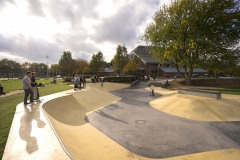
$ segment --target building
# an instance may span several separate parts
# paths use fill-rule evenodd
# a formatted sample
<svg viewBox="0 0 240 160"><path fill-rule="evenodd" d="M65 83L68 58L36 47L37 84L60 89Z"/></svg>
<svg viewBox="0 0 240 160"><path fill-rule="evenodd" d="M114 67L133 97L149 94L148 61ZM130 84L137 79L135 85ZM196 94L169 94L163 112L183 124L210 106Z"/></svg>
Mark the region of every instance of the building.
<svg viewBox="0 0 240 160"><path fill-rule="evenodd" d="M160 64L158 59L157 61L157 57L156 59L151 53L150 55L150 48L146 46L138 46L131 52L130 53L130 57L136 56L140 58L141 59L141 63L138 72L144 75L145 75L157 74L158 72L158 68Z"/></svg>
<svg viewBox="0 0 240 160"><path fill-rule="evenodd" d="M172 66L169 64L160 64L161 59L160 59L156 57L152 54L150 52L150 48L147 46L143 46L139 45L141 46L137 46L133 51L129 53L130 57L136 56L140 58L141 59L141 63L138 71L139 71L140 74L145 75L152 75L154 74L161 77L181 77L181 76L177 70L176 67ZM194 68L193 73L195 75L203 75L208 73L209 72L201 68ZM183 67L179 67L180 70L183 74L184 72L184 71Z"/></svg>
<svg viewBox="0 0 240 160"><path fill-rule="evenodd" d="M163 77L170 77L181 78L184 77L180 74L179 73L177 69L175 68L177 67L166 66L162 66L164 67L160 67L159 70L159 75ZM209 72L201 68L194 68L193 71L193 77L204 76L205 74L209 74L207 73ZM180 72L184 73L184 69L183 67L179 67Z"/></svg>

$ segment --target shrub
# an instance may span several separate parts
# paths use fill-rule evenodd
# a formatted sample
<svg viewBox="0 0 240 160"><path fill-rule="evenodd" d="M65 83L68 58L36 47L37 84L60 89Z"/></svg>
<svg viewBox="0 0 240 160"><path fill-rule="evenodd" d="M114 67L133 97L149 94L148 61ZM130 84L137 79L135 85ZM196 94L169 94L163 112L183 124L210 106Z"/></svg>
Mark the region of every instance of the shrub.
<svg viewBox="0 0 240 160"><path fill-rule="evenodd" d="M63 82L71 82L73 80L69 77L64 77L63 80Z"/></svg>

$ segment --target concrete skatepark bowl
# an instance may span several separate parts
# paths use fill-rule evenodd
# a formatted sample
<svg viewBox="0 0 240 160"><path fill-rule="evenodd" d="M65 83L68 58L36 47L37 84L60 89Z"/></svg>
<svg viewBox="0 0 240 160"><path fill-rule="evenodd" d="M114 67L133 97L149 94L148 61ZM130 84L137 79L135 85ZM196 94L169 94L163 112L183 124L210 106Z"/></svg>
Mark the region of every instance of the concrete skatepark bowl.
<svg viewBox="0 0 240 160"><path fill-rule="evenodd" d="M91 86L84 91L78 92L52 100L43 105L44 111L63 145L72 157L76 159L160 159L164 158L177 159L182 156L185 158L189 155L210 153L215 156L221 155L212 153L216 151L223 151L226 155L228 151L236 157L240 158L240 121L213 121L200 121L196 119L187 119L182 116L161 111L156 104L161 105L161 99L166 108L170 102L166 103L163 98L169 98L174 102L175 91L168 94L161 94L160 90L155 97L149 96L149 92L145 89L146 83L141 83L133 89L126 86L118 87L109 86L105 84L104 88ZM150 104L158 99L158 102L151 105ZM181 105L190 105L182 103Z"/></svg>

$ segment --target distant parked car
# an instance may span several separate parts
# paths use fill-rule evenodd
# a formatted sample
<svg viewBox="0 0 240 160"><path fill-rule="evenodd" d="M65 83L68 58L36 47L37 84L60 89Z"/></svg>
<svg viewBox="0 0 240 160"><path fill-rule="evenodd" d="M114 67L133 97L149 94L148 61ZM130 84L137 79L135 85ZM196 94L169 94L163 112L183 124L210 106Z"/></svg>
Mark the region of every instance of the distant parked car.
<svg viewBox="0 0 240 160"><path fill-rule="evenodd" d="M176 74L175 73L174 78L182 78L184 77L180 74Z"/></svg>
<svg viewBox="0 0 240 160"><path fill-rule="evenodd" d="M197 74L193 74L192 77L194 78L198 78L200 76Z"/></svg>

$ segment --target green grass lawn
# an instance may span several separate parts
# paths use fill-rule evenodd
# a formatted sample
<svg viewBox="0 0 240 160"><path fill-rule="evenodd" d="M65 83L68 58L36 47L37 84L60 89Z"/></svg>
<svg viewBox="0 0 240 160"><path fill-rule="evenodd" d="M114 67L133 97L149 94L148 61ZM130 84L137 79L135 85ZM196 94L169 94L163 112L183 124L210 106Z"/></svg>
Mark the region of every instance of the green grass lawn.
<svg viewBox="0 0 240 160"><path fill-rule="evenodd" d="M9 132L14 115L17 104L21 103L23 101L24 93L20 93L1 98L0 99L0 157L2 157L6 143ZM63 83L54 84L48 83L48 85L44 87L40 87L39 89L41 97L42 96L48 95L50 94L59 92L73 88ZM18 86L22 86L21 85L21 80L10 80L10 82L3 83L8 85L5 86L11 86L11 83L20 83ZM39 83L43 83L44 84L51 81L52 80L45 80L41 81L40 80L36 81ZM1 80L1 84L3 84L2 82Z"/></svg>
<svg viewBox="0 0 240 160"><path fill-rule="evenodd" d="M22 89L22 79L18 80L20 79L11 79L7 80L0 80L0 84L4 87L4 92L7 93L11 91L19 90ZM41 83L45 85L51 84L51 82L53 79L54 78L45 79L41 78L43 79L38 79L36 80L38 84ZM63 80L61 79L57 79L57 83L63 83L61 81Z"/></svg>

